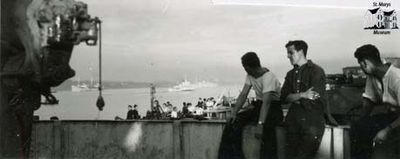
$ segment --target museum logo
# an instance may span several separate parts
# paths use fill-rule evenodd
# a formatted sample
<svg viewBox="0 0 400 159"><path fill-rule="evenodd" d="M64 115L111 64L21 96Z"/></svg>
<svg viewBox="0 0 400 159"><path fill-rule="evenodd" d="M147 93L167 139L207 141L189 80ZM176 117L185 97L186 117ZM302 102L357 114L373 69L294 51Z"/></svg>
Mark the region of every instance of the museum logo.
<svg viewBox="0 0 400 159"><path fill-rule="evenodd" d="M364 25L364 29L367 30L373 30L373 34L384 35L391 34L391 31L395 29L399 29L398 24L398 15L396 10L392 9L390 9L391 5L391 3L383 2L373 2L373 9L368 9L366 13L365 12Z"/></svg>

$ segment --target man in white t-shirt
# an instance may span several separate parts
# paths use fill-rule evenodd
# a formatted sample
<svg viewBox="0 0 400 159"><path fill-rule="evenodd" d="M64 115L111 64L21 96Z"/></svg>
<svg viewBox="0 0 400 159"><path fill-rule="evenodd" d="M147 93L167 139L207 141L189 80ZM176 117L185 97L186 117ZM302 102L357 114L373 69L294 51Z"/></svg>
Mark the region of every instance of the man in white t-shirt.
<svg viewBox="0 0 400 159"><path fill-rule="evenodd" d="M219 154L218 158L221 159L244 158L244 155L242 151L242 130L245 125L251 122L258 123L258 133L262 134L262 138L260 154L260 158L277 158L277 151L275 131L276 125L282 122L283 116L281 106L279 101L280 97L280 84L275 75L266 68L262 67L261 66L259 59L256 53L252 52L248 52L241 58L243 66L247 74L244 86L233 109L232 116L228 121L223 133L220 145ZM247 99L247 97L251 88L255 91L257 101L251 103L254 107L245 111L240 111Z"/></svg>
<svg viewBox="0 0 400 159"><path fill-rule="evenodd" d="M373 145L377 146L387 141L388 134L400 126L400 116L399 112L400 104L400 69L388 64L384 64L381 60L379 50L373 45L368 44L360 47L355 51L355 56L362 69L367 75L367 79L364 93L363 94L363 110L360 119L351 125L351 154L353 159L366 159L371 158L373 150ZM377 108L387 110L382 113L375 113L374 109Z"/></svg>

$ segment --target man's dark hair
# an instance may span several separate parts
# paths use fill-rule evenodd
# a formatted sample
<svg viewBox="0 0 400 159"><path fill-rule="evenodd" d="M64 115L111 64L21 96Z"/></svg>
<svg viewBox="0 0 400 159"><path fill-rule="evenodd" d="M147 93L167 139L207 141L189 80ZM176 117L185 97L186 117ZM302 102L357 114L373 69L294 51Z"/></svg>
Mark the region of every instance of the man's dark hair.
<svg viewBox="0 0 400 159"><path fill-rule="evenodd" d="M293 41L289 41L285 46L286 48L289 47L293 45L296 51L303 50L305 58L307 56L308 46L306 42L302 40L295 40Z"/></svg>
<svg viewBox="0 0 400 159"><path fill-rule="evenodd" d="M241 59L242 63L243 66L247 66L252 68L261 67L260 61L256 53L254 52L248 52L244 55L243 55Z"/></svg>
<svg viewBox="0 0 400 159"><path fill-rule="evenodd" d="M360 61L367 59L373 62L378 64L382 64L379 51L375 46L370 44L367 44L362 46L358 48L357 48L354 54L355 58Z"/></svg>

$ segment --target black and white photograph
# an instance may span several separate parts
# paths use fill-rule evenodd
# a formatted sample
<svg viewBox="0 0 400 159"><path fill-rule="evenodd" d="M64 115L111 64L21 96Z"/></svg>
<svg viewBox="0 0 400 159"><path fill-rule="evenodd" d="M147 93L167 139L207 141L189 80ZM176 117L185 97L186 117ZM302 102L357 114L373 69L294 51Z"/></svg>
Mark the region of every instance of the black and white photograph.
<svg viewBox="0 0 400 159"><path fill-rule="evenodd" d="M400 1L396 0L233 0L1 0L0 105L0 159L400 159Z"/></svg>

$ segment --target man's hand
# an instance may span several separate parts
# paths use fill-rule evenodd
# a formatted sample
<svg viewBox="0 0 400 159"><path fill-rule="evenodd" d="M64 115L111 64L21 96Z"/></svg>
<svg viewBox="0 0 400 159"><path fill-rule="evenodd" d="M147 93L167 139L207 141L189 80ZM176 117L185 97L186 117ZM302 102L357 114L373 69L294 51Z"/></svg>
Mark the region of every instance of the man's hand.
<svg viewBox="0 0 400 159"><path fill-rule="evenodd" d="M379 131L375 137L374 140L374 144L382 144L382 141L383 143L386 139L389 133L390 129L388 126L387 128L385 128Z"/></svg>
<svg viewBox="0 0 400 159"><path fill-rule="evenodd" d="M303 98L312 100L316 100L316 99L320 98L320 96L318 92L313 91L313 88L315 87L312 87L307 90L307 91L300 93L300 97Z"/></svg>
<svg viewBox="0 0 400 159"><path fill-rule="evenodd" d="M232 114L230 118L229 117L227 121L229 124L233 124L236 120L237 114L236 113L232 113Z"/></svg>

